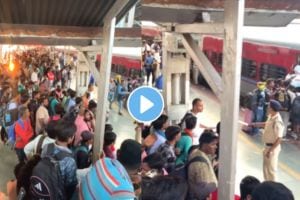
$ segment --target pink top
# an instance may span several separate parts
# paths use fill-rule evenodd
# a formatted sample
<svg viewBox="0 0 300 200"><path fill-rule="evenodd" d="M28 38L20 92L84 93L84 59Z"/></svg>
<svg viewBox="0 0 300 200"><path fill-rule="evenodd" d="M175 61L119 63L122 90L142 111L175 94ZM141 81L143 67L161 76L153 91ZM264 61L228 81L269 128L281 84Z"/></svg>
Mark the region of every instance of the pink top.
<svg viewBox="0 0 300 200"><path fill-rule="evenodd" d="M82 132L85 131L89 131L89 128L87 124L84 120L84 116L82 116L78 115L75 121L75 124L77 129L75 135L75 139L74 144L75 146L79 145L80 141L82 140L81 135Z"/></svg>

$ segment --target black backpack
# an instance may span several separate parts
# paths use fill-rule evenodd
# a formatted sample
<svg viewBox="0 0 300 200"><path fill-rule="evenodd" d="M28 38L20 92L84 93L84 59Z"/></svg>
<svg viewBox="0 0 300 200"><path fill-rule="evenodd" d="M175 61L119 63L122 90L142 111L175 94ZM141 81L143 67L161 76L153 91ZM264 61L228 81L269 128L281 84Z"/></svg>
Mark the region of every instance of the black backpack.
<svg viewBox="0 0 300 200"><path fill-rule="evenodd" d="M59 161L67 157L72 157L72 154L62 151L61 151L56 154L52 156L47 156L42 158L34 168L31 175L30 180L30 195L32 200L63 200L67 198L65 192L63 179L61 175ZM54 144L49 144L47 147L47 152L54 152Z"/></svg>
<svg viewBox="0 0 300 200"><path fill-rule="evenodd" d="M182 128L185 123L185 120L193 116L193 114L189 112L187 112L181 120L179 124L177 125Z"/></svg>
<svg viewBox="0 0 300 200"><path fill-rule="evenodd" d="M170 175L175 176L181 177L182 178L186 180L188 180L188 169L190 165L191 164L195 162L202 162L208 164L206 159L204 157L200 156L196 156L185 164L177 165L174 170L170 173Z"/></svg>

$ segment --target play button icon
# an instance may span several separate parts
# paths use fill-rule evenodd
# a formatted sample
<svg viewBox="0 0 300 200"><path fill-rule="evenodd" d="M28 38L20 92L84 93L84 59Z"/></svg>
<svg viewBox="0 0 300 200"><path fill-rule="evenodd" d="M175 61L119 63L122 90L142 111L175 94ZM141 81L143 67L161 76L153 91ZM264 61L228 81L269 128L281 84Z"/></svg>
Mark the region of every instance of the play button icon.
<svg viewBox="0 0 300 200"><path fill-rule="evenodd" d="M161 94L157 89L146 86L142 86L134 90L129 96L127 103L127 107L130 114L136 121L143 122L149 122L153 121L159 117L162 113L164 108L164 103L163 98Z"/></svg>
<svg viewBox="0 0 300 200"><path fill-rule="evenodd" d="M153 107L154 106L153 102L148 99L142 95L140 98L140 113L142 114Z"/></svg>

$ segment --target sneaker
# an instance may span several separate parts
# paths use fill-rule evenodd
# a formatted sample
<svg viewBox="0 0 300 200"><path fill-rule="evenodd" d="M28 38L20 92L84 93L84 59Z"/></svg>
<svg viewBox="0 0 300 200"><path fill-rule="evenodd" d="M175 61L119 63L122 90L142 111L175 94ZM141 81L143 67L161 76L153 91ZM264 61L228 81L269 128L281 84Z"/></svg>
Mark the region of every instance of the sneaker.
<svg viewBox="0 0 300 200"><path fill-rule="evenodd" d="M123 115L121 112L117 113L121 116Z"/></svg>

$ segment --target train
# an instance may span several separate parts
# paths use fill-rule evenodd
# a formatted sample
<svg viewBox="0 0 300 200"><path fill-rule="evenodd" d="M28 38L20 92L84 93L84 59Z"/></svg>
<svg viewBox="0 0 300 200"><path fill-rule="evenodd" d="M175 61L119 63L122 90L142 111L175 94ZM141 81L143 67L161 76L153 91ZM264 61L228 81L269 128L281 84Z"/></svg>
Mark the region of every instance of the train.
<svg viewBox="0 0 300 200"><path fill-rule="evenodd" d="M125 77L139 77L141 74L141 67L142 63L141 56L141 49L139 48L114 48L113 50L112 63L112 67L111 69L113 73L119 74ZM96 57L95 64L98 69L100 67L101 59L101 54L97 54Z"/></svg>
<svg viewBox="0 0 300 200"><path fill-rule="evenodd" d="M300 50L292 48L281 46L265 44L258 42L245 40L243 43L242 59L241 86L241 94L244 95L251 91L255 88L257 81L265 81L270 78L275 79L285 78L288 73L293 73L294 66L300 63ZM223 39L221 38L210 36L203 37L202 50L206 56L210 61L217 71L220 73L222 72L223 48ZM200 73L198 80L203 80Z"/></svg>

